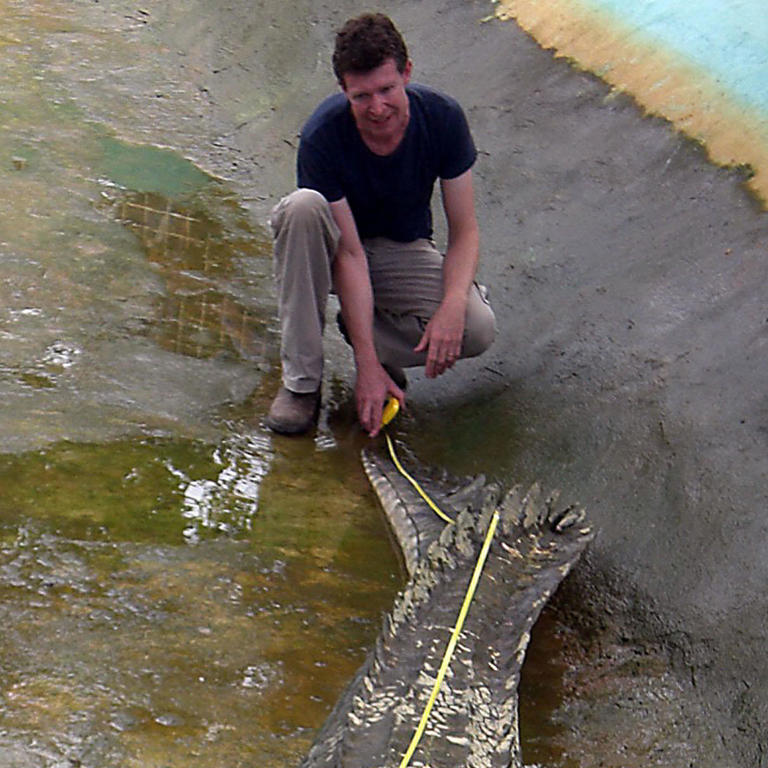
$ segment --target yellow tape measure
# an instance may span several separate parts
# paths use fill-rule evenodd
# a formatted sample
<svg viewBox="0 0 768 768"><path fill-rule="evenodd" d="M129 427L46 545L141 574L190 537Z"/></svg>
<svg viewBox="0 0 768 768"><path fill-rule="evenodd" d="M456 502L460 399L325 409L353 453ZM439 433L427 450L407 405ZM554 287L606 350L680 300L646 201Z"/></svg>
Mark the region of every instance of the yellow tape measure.
<svg viewBox="0 0 768 768"><path fill-rule="evenodd" d="M382 425L385 426L389 424L399 411L400 404L396 398L390 397L385 406L382 413Z"/></svg>
<svg viewBox="0 0 768 768"><path fill-rule="evenodd" d="M428 700L408 748L402 758L399 768L407 768L425 731L428 719L431 713L457 644L481 575L499 520L499 511L495 510L492 517L456 622ZM397 458L392 440L385 430L384 435L394 464L403 477L409 482L435 513L448 523L455 522L441 510L421 487L417 481L409 475ZM391 396L382 411L382 426L388 425L399 411L399 401Z"/></svg>

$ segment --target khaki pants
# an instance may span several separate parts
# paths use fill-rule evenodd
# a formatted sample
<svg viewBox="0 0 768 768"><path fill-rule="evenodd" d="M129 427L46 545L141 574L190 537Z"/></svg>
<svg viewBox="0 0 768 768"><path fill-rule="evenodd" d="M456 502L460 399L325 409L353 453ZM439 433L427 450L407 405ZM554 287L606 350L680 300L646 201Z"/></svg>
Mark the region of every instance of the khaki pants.
<svg viewBox="0 0 768 768"><path fill-rule="evenodd" d="M281 336L281 360L284 387L296 393L314 392L319 388L323 369L322 339L328 294L333 291L332 266L340 235L327 202L320 193L307 189L298 189L280 201L272 211L270 222L274 237L274 262ZM424 365L427 352L413 353L426 325L442 300L442 256L430 240L422 239L402 244L382 237L362 242L367 256L374 299L374 343L381 363L401 368ZM495 319L483 289L475 284L470 291L461 357L473 357L489 347L496 333Z"/></svg>

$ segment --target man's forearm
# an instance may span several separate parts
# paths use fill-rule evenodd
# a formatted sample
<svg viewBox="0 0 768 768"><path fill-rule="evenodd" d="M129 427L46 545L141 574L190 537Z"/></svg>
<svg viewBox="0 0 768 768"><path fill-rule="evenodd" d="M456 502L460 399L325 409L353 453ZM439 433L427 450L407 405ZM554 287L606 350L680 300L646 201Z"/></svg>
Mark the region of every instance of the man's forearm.
<svg viewBox="0 0 768 768"><path fill-rule="evenodd" d="M375 349L373 334L373 296L366 257L362 250L359 255L343 249L336 256L334 267L335 283L349 337L353 347L357 372L355 391L358 415L362 426L373 438L380 430L383 405L388 395L395 396L404 405L403 393L392 380L381 365Z"/></svg>
<svg viewBox="0 0 768 768"><path fill-rule="evenodd" d="M342 314L354 353L357 367L377 360L373 337L373 296L366 262L363 254L354 254L343 250L338 253L334 262L334 284L340 301Z"/></svg>
<svg viewBox="0 0 768 768"><path fill-rule="evenodd" d="M354 351L357 374L355 388L358 416L363 427L371 436L375 436L381 427L381 415L386 396L393 395L404 405L403 393L392 380L381 365L375 349L373 331L374 303L367 258L358 234L352 214L346 199L331 203L331 209L341 234L339 249L334 260L334 282L336 291L341 303L342 313Z"/></svg>
<svg viewBox="0 0 768 768"><path fill-rule="evenodd" d="M469 291L476 274L479 258L479 231L474 206L472 176L471 170L454 179L441 181L442 197L448 225L448 241L443 268L443 295L444 303L454 304L459 301L466 303Z"/></svg>
<svg viewBox="0 0 768 768"><path fill-rule="evenodd" d="M332 213L341 233L340 244L333 265L335 288L341 304L342 313L353 348L358 369L373 361L378 362L373 341L373 297L367 260L352 214L346 199L342 199L331 204Z"/></svg>
<svg viewBox="0 0 768 768"><path fill-rule="evenodd" d="M476 227L469 227L449 241L446 251L443 264L443 300L450 302L461 300L466 304L468 294L475 277L479 259L479 236Z"/></svg>

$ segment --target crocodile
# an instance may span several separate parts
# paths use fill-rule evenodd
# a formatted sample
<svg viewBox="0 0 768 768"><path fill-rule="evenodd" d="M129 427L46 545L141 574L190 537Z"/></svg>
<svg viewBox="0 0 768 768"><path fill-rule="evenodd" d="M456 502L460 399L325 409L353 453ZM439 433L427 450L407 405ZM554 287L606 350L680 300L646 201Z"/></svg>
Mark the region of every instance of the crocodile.
<svg viewBox="0 0 768 768"><path fill-rule="evenodd" d="M545 496L538 484L526 489L516 486L507 489L482 477L461 480L423 466L409 455L407 475L416 474L423 496L387 456L365 449L362 463L401 549L408 579L394 604L370 653L336 704L303 761L300 768L397 768L410 748L409 766L493 768L522 765L518 724L518 682L532 627L550 595L570 570L593 535L581 506L560 504L557 491ZM450 663L415 751L410 745L429 698L492 517L499 519L479 582ZM425 495L454 522L445 523L430 507Z"/></svg>

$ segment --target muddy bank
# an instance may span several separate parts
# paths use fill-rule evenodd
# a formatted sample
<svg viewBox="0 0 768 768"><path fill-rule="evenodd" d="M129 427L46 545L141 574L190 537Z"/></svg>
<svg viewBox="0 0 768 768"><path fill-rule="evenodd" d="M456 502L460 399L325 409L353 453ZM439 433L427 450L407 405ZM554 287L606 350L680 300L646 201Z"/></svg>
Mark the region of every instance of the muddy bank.
<svg viewBox="0 0 768 768"><path fill-rule="evenodd" d="M511 23L479 23L491 11L485 2L381 2L408 36L417 79L449 90L465 105L481 152L475 176L484 250L481 277L491 286L501 332L494 349L434 384L415 378L410 392L421 432L432 431L431 460L458 469L555 484L587 506L601 531L586 560L569 581L568 607L580 606L574 622L641 646L659 646L671 654L677 674L702 697L723 741L740 765L765 765L768 679L762 648L766 629L766 432L768 425L763 356L768 336L766 304L766 216L746 192L737 173L712 167L701 149L658 119L646 119L629 99L614 97L603 83L545 52ZM328 66L333 28L360 8L354 3L238 3L213 11L204 2L151 3L145 17L132 11L157 56L155 79L127 85L125 98L136 98L137 109L151 108L152 98L170 99L188 110L186 121L114 125L126 139L172 145L233 184L262 223L272 201L291 188L297 129L316 101L335 87ZM328 375L349 380L349 360L333 346ZM97 79L81 96L99 118L102 94ZM179 87L163 87L172 71Z"/></svg>

